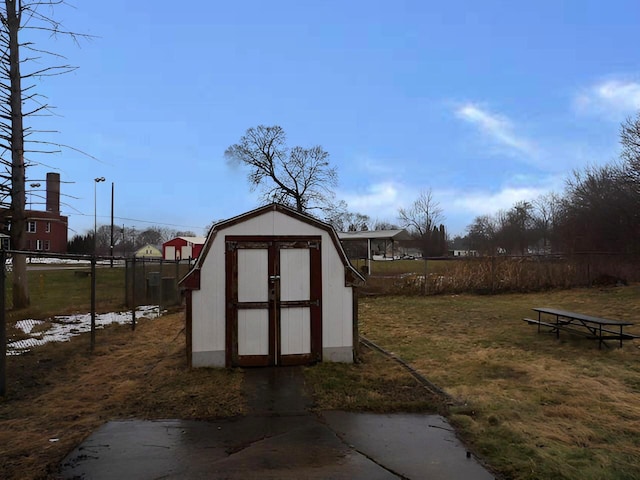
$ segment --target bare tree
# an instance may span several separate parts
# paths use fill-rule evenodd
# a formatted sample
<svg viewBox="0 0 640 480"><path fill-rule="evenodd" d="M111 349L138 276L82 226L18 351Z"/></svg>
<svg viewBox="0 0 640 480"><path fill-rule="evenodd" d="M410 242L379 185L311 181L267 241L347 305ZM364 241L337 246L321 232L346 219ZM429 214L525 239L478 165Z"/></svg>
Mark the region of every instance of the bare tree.
<svg viewBox="0 0 640 480"><path fill-rule="evenodd" d="M493 255L496 253L498 240L497 239L499 227L498 221L495 217L488 215L483 215L475 218L472 224L467 227L467 237L470 247L483 254Z"/></svg>
<svg viewBox="0 0 640 480"><path fill-rule="evenodd" d="M555 237L556 229L560 221L562 209L562 199L557 193L549 193L540 196L533 201L534 213L534 222L539 244L538 243L539 250L543 253L550 253L553 245L552 241Z"/></svg>
<svg viewBox="0 0 640 480"><path fill-rule="evenodd" d="M43 31L73 37L85 36L63 30L58 22L43 12L46 8L51 15L54 6L64 4L64 0L4 0L4 6L0 6L0 147L3 151L0 155L0 163L5 168L0 174L0 201L5 204L10 197L9 214L11 218L10 238L13 249L26 250L25 180L26 168L30 165L27 153L52 153L63 145L34 139L27 139L32 133L42 133L25 126L24 118L46 114L50 107L43 98L34 91L35 84L24 84L40 78L68 72L75 68L67 65L42 66L41 57L48 55L60 60L61 56L36 46L31 42L19 39L23 30ZM29 296L26 267L26 256L15 255L13 261L13 308L21 308L29 305ZM34 62L36 68L26 73L20 69L29 62ZM21 57L22 50L28 52L26 57ZM25 143L34 146L26 148Z"/></svg>
<svg viewBox="0 0 640 480"><path fill-rule="evenodd" d="M638 251L637 240L639 234L638 203L638 194L631 192L619 165L606 165L597 167L591 167L579 172L574 172L574 176L567 181L565 200L561 229L562 238L567 251L591 251L624 253Z"/></svg>
<svg viewBox="0 0 640 480"><path fill-rule="evenodd" d="M417 240L418 245L424 256L440 256L446 254L446 235L444 227L440 222L444 221L443 211L438 202L434 199L433 194L431 189L420 192L418 197L408 209L399 208L399 218L405 228L408 228Z"/></svg>
<svg viewBox="0 0 640 480"><path fill-rule="evenodd" d="M638 113L634 119L629 118L621 125L620 142L622 147L621 156L626 163L626 169L635 183L637 188L636 192L640 194L640 164L640 113Z"/></svg>
<svg viewBox="0 0 640 480"><path fill-rule="evenodd" d="M385 230L396 230L400 229L399 226L393 223L386 220L382 220L376 219L373 223L373 227L372 229L376 231Z"/></svg>
<svg viewBox="0 0 640 480"><path fill-rule="evenodd" d="M334 194L331 188L337 186L337 170L329 164L329 154L320 146L305 148L297 146L290 149L286 146L286 135L281 126L259 126L248 129L237 144L232 145L226 149L225 156L229 162L236 163L249 168L248 178L252 190L260 188L262 192L261 199L264 203L277 202L291 206L300 212L307 212L318 209L323 210L329 207Z"/></svg>
<svg viewBox="0 0 640 480"><path fill-rule="evenodd" d="M625 193L624 197L624 201L626 205L626 214L633 225L634 234L637 239L640 234L640 113L638 113L634 119L627 119L621 128L620 140L622 148L621 157L624 163L620 166L622 187L621 191Z"/></svg>
<svg viewBox="0 0 640 480"><path fill-rule="evenodd" d="M356 212L351 212L347 210L347 204L343 201L339 201L329 208L327 209L325 221L333 226L338 232L347 232L366 231L370 229L370 224L371 220L369 216Z"/></svg>
<svg viewBox="0 0 640 480"><path fill-rule="evenodd" d="M503 214L500 219L501 227L500 237L501 241L501 245L507 253L523 255L528 252L530 244L532 244L534 220L532 214L533 208L532 204L526 201L517 201L514 206Z"/></svg>
<svg viewBox="0 0 640 480"><path fill-rule="evenodd" d="M440 224L444 220L443 211L438 202L434 199L433 194L431 189L420 192L418 197L408 209L403 208L399 209L399 218L406 228L413 230L422 236L431 231Z"/></svg>

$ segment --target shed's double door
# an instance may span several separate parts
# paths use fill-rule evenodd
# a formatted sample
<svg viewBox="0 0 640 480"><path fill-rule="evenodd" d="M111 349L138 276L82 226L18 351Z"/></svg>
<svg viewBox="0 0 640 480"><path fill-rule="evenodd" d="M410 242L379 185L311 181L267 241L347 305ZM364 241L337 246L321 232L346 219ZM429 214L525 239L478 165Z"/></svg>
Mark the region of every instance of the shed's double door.
<svg viewBox="0 0 640 480"><path fill-rule="evenodd" d="M321 282L321 258L320 237L226 237L227 311L227 364L233 366L261 366L305 364L320 360L322 347Z"/></svg>

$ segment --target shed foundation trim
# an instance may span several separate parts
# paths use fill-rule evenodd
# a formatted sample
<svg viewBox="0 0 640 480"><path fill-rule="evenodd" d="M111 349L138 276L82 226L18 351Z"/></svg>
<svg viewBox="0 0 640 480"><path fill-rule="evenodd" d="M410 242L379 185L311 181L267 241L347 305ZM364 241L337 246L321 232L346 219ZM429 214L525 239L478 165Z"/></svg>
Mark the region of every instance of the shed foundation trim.
<svg viewBox="0 0 640 480"><path fill-rule="evenodd" d="M344 347L326 347L322 349L323 357L323 361L332 362L353 363L354 357L353 348L349 346Z"/></svg>
<svg viewBox="0 0 640 480"><path fill-rule="evenodd" d="M225 362L226 358L224 349L217 351L210 351L192 352L192 367L225 367Z"/></svg>

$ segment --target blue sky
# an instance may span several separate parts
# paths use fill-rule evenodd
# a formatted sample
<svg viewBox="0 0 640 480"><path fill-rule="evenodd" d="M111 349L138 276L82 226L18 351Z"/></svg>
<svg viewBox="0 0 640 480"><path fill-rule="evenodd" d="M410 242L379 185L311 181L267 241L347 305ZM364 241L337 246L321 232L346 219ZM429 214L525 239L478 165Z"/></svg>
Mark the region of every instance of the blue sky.
<svg viewBox="0 0 640 480"><path fill-rule="evenodd" d="M228 166L222 153L250 127L262 124L283 126L290 146L322 145L339 171L338 198L347 201L350 210L365 213L375 219L397 222L397 208L406 207L424 190L430 189L442 208L450 234L462 233L476 216L511 207L515 201L531 199L549 191L561 192L571 171L617 159L619 124L640 109L640 57L637 52L640 5L637 1L400 1L193 1L182 4L161 0L113 1L105 2L75 2L75 9L59 8L55 15L69 29L97 36L77 46L63 38L39 40L80 68L71 74L37 81L38 88L56 108L57 116L41 120L47 128L60 131L52 139L90 153L96 161L68 149L54 156L32 157L48 165L31 167L28 178L42 179L47 171L59 171L63 181L63 213L68 215L71 232L83 233L93 228L94 177L104 176L107 182L97 185L98 223L109 224L111 181L115 184L115 224L142 228L155 224L200 233L210 221L234 216L257 206L257 194L250 192L244 171Z"/></svg>

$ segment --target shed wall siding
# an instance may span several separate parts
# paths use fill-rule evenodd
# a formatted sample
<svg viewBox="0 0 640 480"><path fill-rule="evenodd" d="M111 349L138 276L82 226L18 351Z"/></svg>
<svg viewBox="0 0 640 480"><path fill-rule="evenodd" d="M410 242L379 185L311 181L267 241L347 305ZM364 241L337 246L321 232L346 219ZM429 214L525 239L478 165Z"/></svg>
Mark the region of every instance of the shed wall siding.
<svg viewBox="0 0 640 480"><path fill-rule="evenodd" d="M224 366L225 336L225 237L229 235L322 236L322 283L323 359L329 361L352 362L353 331L352 322L352 288L344 285L345 268L329 234L324 230L276 211L268 211L261 215L218 231L201 267L201 280L202 290L193 291L192 360L194 366ZM200 362L209 362L216 358L216 364Z"/></svg>

